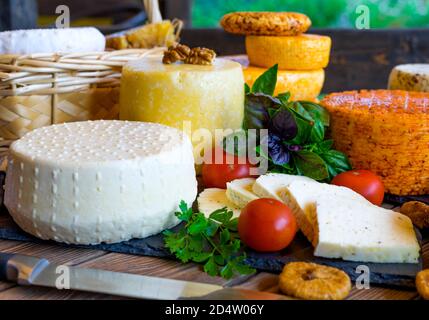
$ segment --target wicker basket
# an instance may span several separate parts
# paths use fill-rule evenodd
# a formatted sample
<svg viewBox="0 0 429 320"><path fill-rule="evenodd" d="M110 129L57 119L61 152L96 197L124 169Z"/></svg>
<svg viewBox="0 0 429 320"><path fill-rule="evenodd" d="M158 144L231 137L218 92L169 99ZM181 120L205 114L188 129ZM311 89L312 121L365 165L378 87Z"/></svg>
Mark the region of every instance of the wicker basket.
<svg viewBox="0 0 429 320"><path fill-rule="evenodd" d="M33 129L52 124L76 121L104 119L116 119L118 115L119 89L122 66L127 62L149 56L161 55L165 48L157 48L153 49L138 49L96 53L57 55L59 54L17 55L0 55L0 146L4 147Z"/></svg>

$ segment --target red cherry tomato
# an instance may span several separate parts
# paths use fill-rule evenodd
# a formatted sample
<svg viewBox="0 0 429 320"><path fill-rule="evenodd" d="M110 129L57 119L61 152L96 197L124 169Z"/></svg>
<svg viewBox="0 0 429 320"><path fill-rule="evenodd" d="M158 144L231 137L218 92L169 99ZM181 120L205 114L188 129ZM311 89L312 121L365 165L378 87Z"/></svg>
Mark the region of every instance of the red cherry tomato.
<svg viewBox="0 0 429 320"><path fill-rule="evenodd" d="M249 247L260 252L273 252L281 250L285 248L291 243L295 236L297 231L297 225L296 220L290 208L278 200L262 198L251 202L243 209L239 218L238 226L238 230L241 240Z"/></svg>
<svg viewBox="0 0 429 320"><path fill-rule="evenodd" d="M332 180L332 184L347 187L364 196L367 200L376 205L380 206L383 202L385 190L384 185L380 177L370 171L366 170L354 170L345 172L338 175Z"/></svg>
<svg viewBox="0 0 429 320"><path fill-rule="evenodd" d="M251 176L250 172L251 164L244 158L229 154L222 150L215 147L212 151L212 155L211 160L203 164L202 169L202 177L205 188L217 188L226 189L227 183L237 179L246 178ZM216 159L216 152L221 155L220 159Z"/></svg>

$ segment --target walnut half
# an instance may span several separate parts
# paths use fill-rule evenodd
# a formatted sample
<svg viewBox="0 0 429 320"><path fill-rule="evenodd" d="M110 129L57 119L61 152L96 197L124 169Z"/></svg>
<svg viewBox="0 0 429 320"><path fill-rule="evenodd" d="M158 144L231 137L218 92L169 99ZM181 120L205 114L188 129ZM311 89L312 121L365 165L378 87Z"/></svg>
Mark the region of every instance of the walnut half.
<svg viewBox="0 0 429 320"><path fill-rule="evenodd" d="M212 65L213 62L216 56L216 54L213 50L205 48L197 47L192 49L185 45L180 44L176 44L176 45L169 47L167 51L164 52L163 63L166 64L171 64L180 61L186 64L203 65Z"/></svg>

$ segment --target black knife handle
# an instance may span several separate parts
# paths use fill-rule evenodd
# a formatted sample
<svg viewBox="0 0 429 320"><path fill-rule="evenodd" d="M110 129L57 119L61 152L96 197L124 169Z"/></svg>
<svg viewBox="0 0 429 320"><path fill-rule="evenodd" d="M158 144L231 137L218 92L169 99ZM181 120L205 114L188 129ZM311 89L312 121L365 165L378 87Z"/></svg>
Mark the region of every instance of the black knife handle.
<svg viewBox="0 0 429 320"><path fill-rule="evenodd" d="M14 255L15 254L1 253L0 254L0 280L7 280L7 276L8 262Z"/></svg>

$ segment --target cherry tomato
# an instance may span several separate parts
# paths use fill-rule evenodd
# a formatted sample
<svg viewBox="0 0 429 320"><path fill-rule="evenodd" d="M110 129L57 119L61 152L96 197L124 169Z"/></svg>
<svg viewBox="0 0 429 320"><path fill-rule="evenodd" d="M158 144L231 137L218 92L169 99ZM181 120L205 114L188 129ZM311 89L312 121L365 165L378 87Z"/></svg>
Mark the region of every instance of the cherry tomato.
<svg viewBox="0 0 429 320"><path fill-rule="evenodd" d="M333 179L332 184L347 187L364 196L367 200L376 205L380 206L383 202L385 190L384 185L380 177L370 171L366 170L354 170L345 172L338 175Z"/></svg>
<svg viewBox="0 0 429 320"><path fill-rule="evenodd" d="M238 230L241 240L249 247L260 252L273 252L281 250L285 248L291 243L295 236L297 231L297 225L296 220L290 208L278 200L261 198L251 202L243 209L239 218L238 226Z"/></svg>
<svg viewBox="0 0 429 320"><path fill-rule="evenodd" d="M251 176L250 172L251 164L244 158L229 154L222 150L215 147L212 151L212 155L211 160L203 164L202 169L202 177L205 188L217 188L226 189L227 183L237 179L246 178ZM217 157L223 159L216 159L216 151L223 157ZM233 161L228 161L230 157Z"/></svg>

